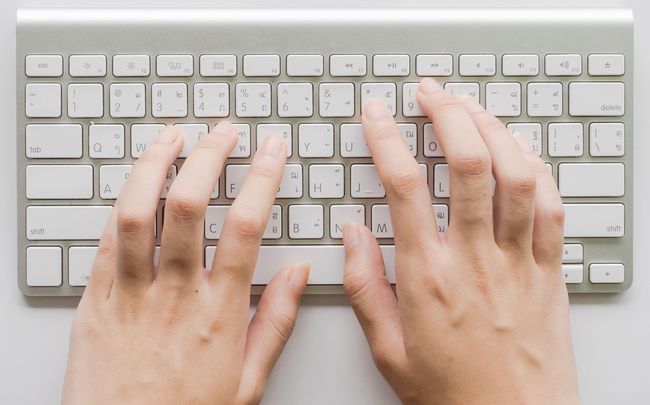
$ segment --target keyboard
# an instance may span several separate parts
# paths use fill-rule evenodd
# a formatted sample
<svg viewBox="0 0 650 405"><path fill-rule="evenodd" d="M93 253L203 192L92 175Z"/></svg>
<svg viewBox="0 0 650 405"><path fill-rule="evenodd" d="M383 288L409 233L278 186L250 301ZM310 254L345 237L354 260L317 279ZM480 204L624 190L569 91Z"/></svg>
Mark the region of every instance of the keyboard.
<svg viewBox="0 0 650 405"><path fill-rule="evenodd" d="M614 9L377 10L125 10L19 10L17 20L17 82L18 284L24 295L51 296L80 295L87 282L104 224L133 164L164 125L175 125L185 136L185 148L168 174L167 190L191 149L221 119L235 123L239 139L214 190L205 218L205 264L209 269L227 210L240 189L258 144L270 133L280 133L287 142L287 165L265 233L253 281L257 292L283 265L306 260L312 267L307 293L341 293L344 257L341 227L347 220L365 223L379 240L390 281L394 281L394 243L388 205L360 126L361 108L370 97L382 99L394 115L407 144L429 184L439 232L445 232L454 213L449 204L448 169L433 126L419 108L414 95L422 77L434 77L455 95L470 95L526 139L548 165L558 183L566 214L562 271L570 292L620 292L632 285L633 20L631 11ZM161 196L155 231L159 243L166 189Z"/></svg>

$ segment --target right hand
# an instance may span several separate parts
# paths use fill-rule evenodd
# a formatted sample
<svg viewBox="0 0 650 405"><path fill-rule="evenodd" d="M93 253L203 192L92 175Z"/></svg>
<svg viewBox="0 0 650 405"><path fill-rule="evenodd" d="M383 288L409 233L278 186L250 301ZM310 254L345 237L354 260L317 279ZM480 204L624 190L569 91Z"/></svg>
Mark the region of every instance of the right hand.
<svg viewBox="0 0 650 405"><path fill-rule="evenodd" d="M381 102L370 101L363 112L364 132L388 198L396 248L396 297L387 280L379 247L371 232L363 225L346 224L343 231L346 253L345 288L366 337L377 367L402 401L411 404L579 404L575 364L568 320L568 297L561 271L561 255L563 244L563 206L554 181L540 158L520 139L513 138L501 123L472 100L461 101L448 94L434 80L426 79L418 86L418 101L433 123L449 166L451 222L446 233L438 233L429 190L391 115ZM493 192L493 174L497 182Z"/></svg>

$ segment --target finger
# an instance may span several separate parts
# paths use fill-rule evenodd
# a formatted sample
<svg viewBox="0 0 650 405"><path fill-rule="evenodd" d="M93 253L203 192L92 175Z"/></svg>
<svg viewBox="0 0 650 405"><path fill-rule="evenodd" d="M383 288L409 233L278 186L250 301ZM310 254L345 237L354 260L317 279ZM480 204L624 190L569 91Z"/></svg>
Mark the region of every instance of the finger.
<svg viewBox="0 0 650 405"><path fill-rule="evenodd" d="M362 116L364 134L373 158L379 176L386 191L395 237L395 244L407 247L419 246L423 244L430 246L432 241L436 241L438 236L429 188L426 179L408 148L398 128L392 115L381 100L371 100L367 103Z"/></svg>
<svg viewBox="0 0 650 405"><path fill-rule="evenodd" d="M459 100L449 94L433 79L425 78L419 85L417 95L419 105L432 121L449 166L449 180L450 202L453 212L448 233L449 237L457 232L470 240L493 238L491 157L487 148L471 118Z"/></svg>
<svg viewBox="0 0 650 405"><path fill-rule="evenodd" d="M87 285L84 290L83 297L90 297L104 300L109 297L114 278L117 265L117 201L112 210L98 245L90 276Z"/></svg>
<svg viewBox="0 0 650 405"><path fill-rule="evenodd" d="M537 263L548 268L560 269L562 261L564 222L564 211L563 204L553 177L549 169L539 156L535 154L529 144L518 135L515 140L524 153L524 157L536 175L535 210L533 233L533 254Z"/></svg>
<svg viewBox="0 0 650 405"><path fill-rule="evenodd" d="M503 248L518 251L530 251L532 242L533 225L535 206L535 198L536 176L517 143L500 120L491 115L474 99L468 98L463 104L471 116L492 157L492 171L496 181L496 187L494 201L494 231L497 244Z"/></svg>
<svg viewBox="0 0 650 405"><path fill-rule="evenodd" d="M211 277L215 285L227 292L237 296L248 296L252 274L254 270L261 241L280 182L285 169L286 155L286 144L282 138L275 134L265 138L261 147L256 153L239 195L228 210L220 237L217 252L213 261Z"/></svg>
<svg viewBox="0 0 650 405"><path fill-rule="evenodd" d="M203 264L202 259L204 224L205 212L213 190L222 170L225 161L237 142L237 136L234 127L228 121L222 121L206 136L201 139L191 152L171 187L167 196L161 242L161 256L156 279L162 283L193 288L187 279L202 274Z"/></svg>
<svg viewBox="0 0 650 405"><path fill-rule="evenodd" d="M118 268L115 281L117 289L138 289L150 283L153 278L154 226L156 214L165 180L169 169L182 149L183 137L177 129L167 126L159 135L155 142L147 147L135 164L118 198L119 205L117 212Z"/></svg>
<svg viewBox="0 0 650 405"><path fill-rule="evenodd" d="M406 357L397 300L386 277L381 252L377 243L371 232L365 226L351 223L344 225L343 234L346 256L343 285L358 320L367 339L374 360L378 368L388 381L405 369Z"/></svg>
<svg viewBox="0 0 650 405"><path fill-rule="evenodd" d="M260 402L268 378L291 334L296 320L300 299L308 278L309 268L308 264L299 264L292 267L286 268L275 275L265 289L260 299L256 312L249 325L240 384L238 393L239 403L251 404Z"/></svg>

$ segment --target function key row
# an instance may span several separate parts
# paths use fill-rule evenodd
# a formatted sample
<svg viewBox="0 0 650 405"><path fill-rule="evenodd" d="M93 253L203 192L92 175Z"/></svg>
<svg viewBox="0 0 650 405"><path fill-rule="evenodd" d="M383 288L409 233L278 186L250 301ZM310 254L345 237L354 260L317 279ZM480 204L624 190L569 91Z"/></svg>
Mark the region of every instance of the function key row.
<svg viewBox="0 0 650 405"><path fill-rule="evenodd" d="M395 77L411 75L410 56L405 54L377 54L372 57L373 68L372 75L380 77ZM112 59L114 77L148 77L151 73L150 55L142 54L114 55ZM243 75L249 77L278 77L281 73L281 56L273 54L255 55L243 55ZM156 56L156 75L160 77L190 77L194 75L194 56L189 54L169 55ZM448 54L421 54L416 56L415 70L417 76L437 76L448 77L454 74L454 57ZM461 76L495 76L497 72L497 56L492 54L462 54L458 60L458 71ZM502 76L538 76L540 72L540 57L536 54L505 54L502 58ZM329 75L336 77L362 77L367 75L367 55L331 55L329 59ZM199 59L199 74L204 77L222 77L237 76L237 55L201 55ZM63 55L27 55L25 63L25 72L28 77L61 77L63 73ZM73 77L103 77L107 75L107 59L105 55L71 55L69 61L69 74ZM582 56L578 54L546 54L544 63L546 76L582 76ZM310 77L324 76L324 55L295 55L287 55L286 64L287 76ZM621 54L589 54L588 59L588 75L593 76L622 76L625 72L625 57Z"/></svg>

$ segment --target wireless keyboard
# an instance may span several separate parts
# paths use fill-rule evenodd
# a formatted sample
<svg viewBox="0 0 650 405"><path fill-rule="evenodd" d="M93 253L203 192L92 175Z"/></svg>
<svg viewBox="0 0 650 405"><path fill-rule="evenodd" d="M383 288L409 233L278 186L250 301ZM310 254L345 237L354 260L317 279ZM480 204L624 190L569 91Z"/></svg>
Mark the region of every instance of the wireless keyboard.
<svg viewBox="0 0 650 405"><path fill-rule="evenodd" d="M630 10L500 10L19 10L17 25L17 77L18 285L25 295L80 295L86 283L104 224L133 164L164 125L174 125L185 134L185 148L169 172L167 186L172 183L191 147L221 119L234 122L240 138L214 190L205 218L205 265L209 268L225 215L240 189L257 146L270 132L280 133L288 143L287 166L263 240L253 284L263 286L282 265L304 260L312 264L308 293L340 293L343 270L342 223L352 220L367 224L381 243L389 279L394 280L393 234L384 193L360 127L360 111L369 98L380 98L389 106L431 189L439 230L444 233L454 212L449 208L448 169L434 130L414 100L419 79L433 76L455 95L471 95L513 130L523 135L551 168L566 207L563 271L570 292L620 292L632 283L632 166L633 20ZM159 241L166 190L161 197L156 233Z"/></svg>

